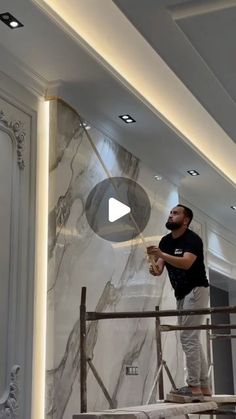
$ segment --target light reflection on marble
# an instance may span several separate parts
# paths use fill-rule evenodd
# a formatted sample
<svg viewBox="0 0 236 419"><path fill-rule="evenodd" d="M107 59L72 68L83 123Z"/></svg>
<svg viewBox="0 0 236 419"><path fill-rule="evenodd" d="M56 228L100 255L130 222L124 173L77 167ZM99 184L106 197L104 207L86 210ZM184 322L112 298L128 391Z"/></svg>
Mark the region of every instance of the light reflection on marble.
<svg viewBox="0 0 236 419"><path fill-rule="evenodd" d="M79 395L79 310L81 286L87 286L87 309L101 311L141 311L152 310L158 305L162 308L175 308L175 299L165 272L158 280L150 275L143 245L133 242L117 246L100 238L89 228L84 211L86 199L91 189L100 181L106 178L106 174L80 126L80 122L76 114L63 103L54 101L50 104L51 120L51 128L55 135L51 140L50 167L49 260L47 342L47 416L54 419L69 418L80 410ZM113 400L118 406L139 405L146 402L157 370L156 361L155 319L126 319L95 322L88 325L87 355L91 357ZM153 178L154 174L137 159L121 147L92 128L89 133L112 176L125 176L137 181L148 193L152 206L151 218L143 233L145 237L161 236L165 234L165 222L169 209L178 202L178 195L175 187L166 181L156 182ZM163 345L164 357L172 372L177 384L183 384L183 358L177 333L163 333ZM90 370L88 370L88 410L99 410L108 408L108 404L103 395ZM138 365L139 376L125 376L125 365ZM170 385L165 377L165 388L169 391ZM175 323L176 319L167 319Z"/></svg>

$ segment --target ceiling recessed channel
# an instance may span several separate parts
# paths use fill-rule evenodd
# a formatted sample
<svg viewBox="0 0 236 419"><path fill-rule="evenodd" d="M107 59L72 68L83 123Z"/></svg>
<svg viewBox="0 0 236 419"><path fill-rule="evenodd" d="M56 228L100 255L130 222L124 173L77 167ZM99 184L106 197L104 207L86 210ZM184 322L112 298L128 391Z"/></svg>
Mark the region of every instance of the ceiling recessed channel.
<svg viewBox="0 0 236 419"><path fill-rule="evenodd" d="M0 14L0 21L1 21L5 24L10 28L12 29L16 29L24 26L23 24L10 13L9 12L5 12L5 13Z"/></svg>
<svg viewBox="0 0 236 419"><path fill-rule="evenodd" d="M194 169L189 170L187 171L189 175L194 176L198 176L200 173Z"/></svg>
<svg viewBox="0 0 236 419"><path fill-rule="evenodd" d="M127 114L123 114L125 115L121 115L118 117L124 121L124 122L128 124L137 122L129 115Z"/></svg>

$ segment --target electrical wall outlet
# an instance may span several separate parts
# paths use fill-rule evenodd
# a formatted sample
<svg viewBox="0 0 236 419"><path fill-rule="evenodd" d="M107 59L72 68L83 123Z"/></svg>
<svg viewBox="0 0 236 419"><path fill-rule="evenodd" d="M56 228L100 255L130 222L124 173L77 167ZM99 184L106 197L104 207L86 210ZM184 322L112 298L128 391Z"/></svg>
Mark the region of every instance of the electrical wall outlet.
<svg viewBox="0 0 236 419"><path fill-rule="evenodd" d="M140 374L138 372L138 366L126 366L126 375L136 375Z"/></svg>

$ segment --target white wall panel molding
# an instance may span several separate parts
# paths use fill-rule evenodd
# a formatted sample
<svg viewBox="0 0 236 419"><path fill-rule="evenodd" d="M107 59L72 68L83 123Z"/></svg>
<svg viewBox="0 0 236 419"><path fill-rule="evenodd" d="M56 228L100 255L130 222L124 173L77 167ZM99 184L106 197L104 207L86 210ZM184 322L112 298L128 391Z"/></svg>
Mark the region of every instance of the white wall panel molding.
<svg viewBox="0 0 236 419"><path fill-rule="evenodd" d="M37 99L15 81L0 73L0 174L1 178L0 189L0 228L2 239L0 246L0 263L1 281L0 304L0 356L5 369L0 371L0 418L2 413L1 405L10 386L16 388L16 379L12 374L12 365L20 365L19 384L19 403L10 395L5 401L5 407L12 403L19 406L16 411L8 409L9 418L22 417L26 419L30 418L32 377L33 317L34 288L35 230L36 138Z"/></svg>
<svg viewBox="0 0 236 419"><path fill-rule="evenodd" d="M1 203L0 210L0 228L1 234L4 239L0 245L1 286L0 305L0 334L1 338L0 353L0 357L4 360L0 374L0 392L3 392L7 384L7 378L9 370L12 365L14 357L14 347L16 343L15 339L16 317L17 294L18 258L19 225L20 223L19 215L20 189L20 171L17 162L17 142L13 130L9 128L7 124L3 124L0 120L0 174L1 178L0 189L0 199Z"/></svg>
<svg viewBox="0 0 236 419"><path fill-rule="evenodd" d="M233 279L236 279L236 265L230 263L226 260L221 257L221 255L216 255L215 251L214 253L210 251L207 252L208 268L218 272L221 274Z"/></svg>
<svg viewBox="0 0 236 419"><path fill-rule="evenodd" d="M193 209L194 217L196 225L200 224L202 231L202 237L204 242L205 250L205 256L206 264L208 269L212 269L226 276L231 278L236 279L236 261L235 257L236 253L236 236L230 231L226 229L221 225L212 219L204 213L202 211L183 199L181 199L181 202Z"/></svg>
<svg viewBox="0 0 236 419"><path fill-rule="evenodd" d="M181 203L192 209L193 213L193 219L191 223L191 229L199 235L202 239L203 240L205 253L206 253L207 247L207 238L206 225L207 219L206 215L193 205L182 197L180 195L179 199L179 203Z"/></svg>
<svg viewBox="0 0 236 419"><path fill-rule="evenodd" d="M212 229L211 226L208 226L208 267L230 278L236 279L236 262L235 258L236 252L236 244L231 241L228 232L226 231L223 233L222 229L217 230L216 228Z"/></svg>
<svg viewBox="0 0 236 419"><path fill-rule="evenodd" d="M17 155L17 163L20 169L24 169L25 165L25 163L23 157L23 153L25 138L26 133L24 129L24 125L22 121L18 120L12 121L7 119L7 118L2 109L0 109L0 124L3 125L2 129L3 131L3 127L6 127L13 135L16 141Z"/></svg>
<svg viewBox="0 0 236 419"><path fill-rule="evenodd" d="M14 365L12 369L10 376L10 383L8 391L6 393L5 397L3 397L0 401L0 418L3 419L7 418L8 419L15 419L18 417L19 405L19 399L18 394L19 396L18 376L20 368L18 365Z"/></svg>
<svg viewBox="0 0 236 419"><path fill-rule="evenodd" d="M224 227L213 220L209 219L207 223L208 258L208 262L209 268L215 270L232 279L236 279L236 237L232 232L224 228Z"/></svg>

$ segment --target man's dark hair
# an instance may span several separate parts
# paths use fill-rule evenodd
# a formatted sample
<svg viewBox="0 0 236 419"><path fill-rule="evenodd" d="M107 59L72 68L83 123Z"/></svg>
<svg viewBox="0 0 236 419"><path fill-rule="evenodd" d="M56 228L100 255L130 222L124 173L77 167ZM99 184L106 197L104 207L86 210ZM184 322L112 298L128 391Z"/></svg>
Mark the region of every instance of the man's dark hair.
<svg viewBox="0 0 236 419"><path fill-rule="evenodd" d="M187 218L189 218L188 226L189 226L193 218L193 211L191 209L184 205L180 204L178 204L177 207L182 207L184 209L184 213Z"/></svg>

